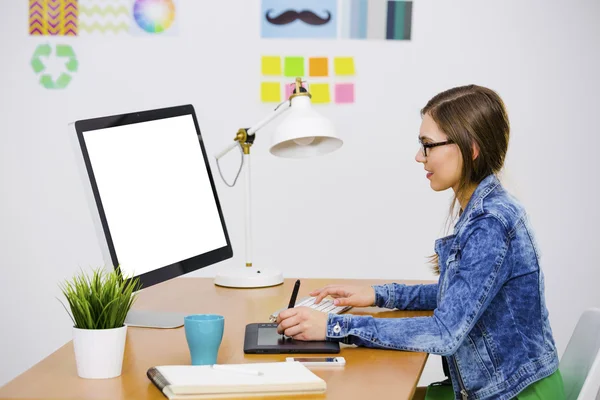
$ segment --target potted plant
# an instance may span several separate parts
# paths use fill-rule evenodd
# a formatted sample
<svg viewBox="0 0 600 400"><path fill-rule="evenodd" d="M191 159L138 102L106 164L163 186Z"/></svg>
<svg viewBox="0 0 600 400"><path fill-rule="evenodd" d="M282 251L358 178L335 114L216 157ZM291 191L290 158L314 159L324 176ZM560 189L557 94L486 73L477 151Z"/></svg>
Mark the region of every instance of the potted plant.
<svg viewBox="0 0 600 400"><path fill-rule="evenodd" d="M83 378L97 379L112 378L121 375L127 327L124 323L126 317L137 296L136 292L139 288L139 278L124 278L118 269L108 272L102 268L93 269L91 276L81 272L59 285L69 304L70 311L63 305L74 323L73 332L73 343L78 375Z"/></svg>

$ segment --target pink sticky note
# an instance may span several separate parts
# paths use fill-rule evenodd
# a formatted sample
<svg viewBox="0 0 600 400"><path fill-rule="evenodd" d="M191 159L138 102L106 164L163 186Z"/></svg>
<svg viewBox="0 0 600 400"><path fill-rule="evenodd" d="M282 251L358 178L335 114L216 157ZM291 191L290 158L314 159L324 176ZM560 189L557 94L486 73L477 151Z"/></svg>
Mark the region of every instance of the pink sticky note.
<svg viewBox="0 0 600 400"><path fill-rule="evenodd" d="M289 84L285 84L285 98L287 101L292 94L295 89L295 83L291 83ZM302 87L306 87L304 83L302 83Z"/></svg>
<svg viewBox="0 0 600 400"><path fill-rule="evenodd" d="M348 103L354 103L354 83L345 83L343 84L335 84L335 102L339 104Z"/></svg>

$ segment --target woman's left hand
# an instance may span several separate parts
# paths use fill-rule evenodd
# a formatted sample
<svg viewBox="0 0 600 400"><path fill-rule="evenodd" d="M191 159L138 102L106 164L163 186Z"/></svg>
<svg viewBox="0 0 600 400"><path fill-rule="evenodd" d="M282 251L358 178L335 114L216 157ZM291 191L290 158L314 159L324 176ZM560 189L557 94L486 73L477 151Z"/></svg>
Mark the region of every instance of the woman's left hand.
<svg viewBox="0 0 600 400"><path fill-rule="evenodd" d="M277 332L283 334L296 340L310 341L325 340L328 316L329 314L306 307L298 307L287 309L279 313L277 320Z"/></svg>

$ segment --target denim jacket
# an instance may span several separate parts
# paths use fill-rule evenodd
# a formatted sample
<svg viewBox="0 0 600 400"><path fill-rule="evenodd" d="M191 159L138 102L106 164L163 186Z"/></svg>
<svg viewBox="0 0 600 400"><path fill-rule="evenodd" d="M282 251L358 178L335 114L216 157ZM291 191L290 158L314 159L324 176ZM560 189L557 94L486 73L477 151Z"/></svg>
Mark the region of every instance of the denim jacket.
<svg viewBox="0 0 600 400"><path fill-rule="evenodd" d="M446 356L456 399L511 399L532 383L550 375L558 369L558 356L553 338L544 297L544 279L539 264L538 250L524 208L501 186L495 175L490 175L479 184L455 226L453 234L435 241L435 250L439 258L440 276L437 284L407 286L394 283L374 286L377 306L391 309L416 310L433 310L433 316L410 318L377 318L344 314L339 315L329 314L327 326L327 339L361 346L431 353Z"/></svg>

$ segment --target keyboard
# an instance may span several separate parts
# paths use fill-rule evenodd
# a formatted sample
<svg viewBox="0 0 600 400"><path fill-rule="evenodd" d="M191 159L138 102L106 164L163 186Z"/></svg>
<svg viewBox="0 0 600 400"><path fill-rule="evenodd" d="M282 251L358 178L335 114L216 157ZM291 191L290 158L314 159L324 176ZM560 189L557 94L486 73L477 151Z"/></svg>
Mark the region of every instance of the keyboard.
<svg viewBox="0 0 600 400"><path fill-rule="evenodd" d="M339 314L348 310L352 308L351 306L337 306L333 304L333 299L328 298L324 299L318 304L314 304L316 297L305 297L296 302L294 308L303 306L311 308L318 311L335 314ZM284 308L279 310L272 314L269 318L270 322L275 322L279 313L287 308Z"/></svg>

